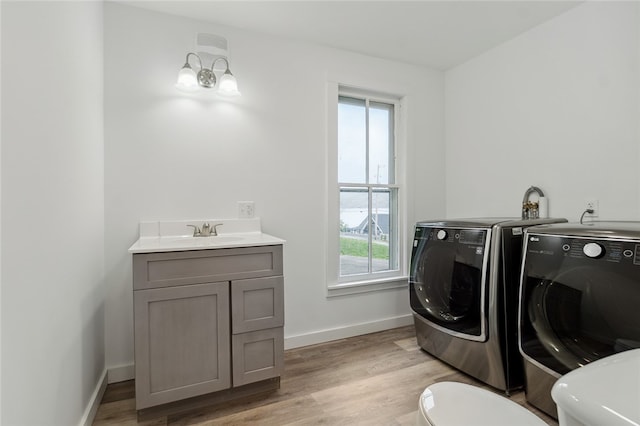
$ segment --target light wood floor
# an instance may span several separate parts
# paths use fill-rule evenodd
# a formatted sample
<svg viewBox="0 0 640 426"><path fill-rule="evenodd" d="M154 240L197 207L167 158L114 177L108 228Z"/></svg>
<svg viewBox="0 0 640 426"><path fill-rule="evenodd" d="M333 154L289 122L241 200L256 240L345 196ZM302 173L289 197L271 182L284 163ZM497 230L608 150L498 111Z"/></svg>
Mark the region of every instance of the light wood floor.
<svg viewBox="0 0 640 426"><path fill-rule="evenodd" d="M135 409L133 380L109 385L97 413L94 425L246 425L414 425L417 411L418 397L427 385L442 381L456 381L486 387L481 383L463 374L434 358L417 347L413 326L409 326L372 334L285 351L285 371L281 380L281 388L266 395L252 397L240 402L138 422ZM557 425L556 421L527 404L522 391L511 395L512 400L523 405L551 425Z"/></svg>

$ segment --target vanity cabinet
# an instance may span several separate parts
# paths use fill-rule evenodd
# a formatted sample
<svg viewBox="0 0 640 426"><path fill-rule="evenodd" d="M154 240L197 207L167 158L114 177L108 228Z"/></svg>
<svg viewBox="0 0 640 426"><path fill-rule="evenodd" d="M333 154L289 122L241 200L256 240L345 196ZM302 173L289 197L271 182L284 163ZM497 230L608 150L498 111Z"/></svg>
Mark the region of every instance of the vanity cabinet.
<svg viewBox="0 0 640 426"><path fill-rule="evenodd" d="M282 245L133 254L136 409L140 410L192 397L235 388L280 376L283 370L284 283L282 273Z"/></svg>

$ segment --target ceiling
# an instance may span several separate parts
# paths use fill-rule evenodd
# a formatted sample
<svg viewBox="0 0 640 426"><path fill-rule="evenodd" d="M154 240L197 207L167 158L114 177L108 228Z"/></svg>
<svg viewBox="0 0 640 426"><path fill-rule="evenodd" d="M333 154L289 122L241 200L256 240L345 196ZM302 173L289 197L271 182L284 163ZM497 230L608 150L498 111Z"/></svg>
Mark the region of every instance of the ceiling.
<svg viewBox="0 0 640 426"><path fill-rule="evenodd" d="M166 13L202 20L251 31L295 39L388 59L445 70L462 63L582 3L582 1L509 0L495 1L420 0L408 1L223 1L130 1L122 3Z"/></svg>

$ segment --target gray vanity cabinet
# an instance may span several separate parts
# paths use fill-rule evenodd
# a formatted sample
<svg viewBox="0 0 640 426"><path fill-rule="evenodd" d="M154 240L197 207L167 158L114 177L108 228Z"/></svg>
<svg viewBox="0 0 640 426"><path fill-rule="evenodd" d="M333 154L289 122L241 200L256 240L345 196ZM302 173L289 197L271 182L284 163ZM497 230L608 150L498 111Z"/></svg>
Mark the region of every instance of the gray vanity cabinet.
<svg viewBox="0 0 640 426"><path fill-rule="evenodd" d="M283 370L283 344L284 306L282 267L282 245L253 247L133 254L136 406L139 410L183 399L236 387L280 376Z"/></svg>

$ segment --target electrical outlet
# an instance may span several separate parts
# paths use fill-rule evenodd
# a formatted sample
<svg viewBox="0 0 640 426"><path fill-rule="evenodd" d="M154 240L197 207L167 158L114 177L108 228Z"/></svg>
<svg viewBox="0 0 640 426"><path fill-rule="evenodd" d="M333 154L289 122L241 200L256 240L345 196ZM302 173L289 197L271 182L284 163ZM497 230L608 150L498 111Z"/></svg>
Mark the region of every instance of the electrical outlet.
<svg viewBox="0 0 640 426"><path fill-rule="evenodd" d="M593 210L593 213L588 214L592 217L598 217L599 213L599 201L596 199L587 199L585 205L585 209L588 209Z"/></svg>
<svg viewBox="0 0 640 426"><path fill-rule="evenodd" d="M249 219L254 217L255 211L255 205L253 201L239 201L238 204L238 217L240 218L244 218Z"/></svg>

